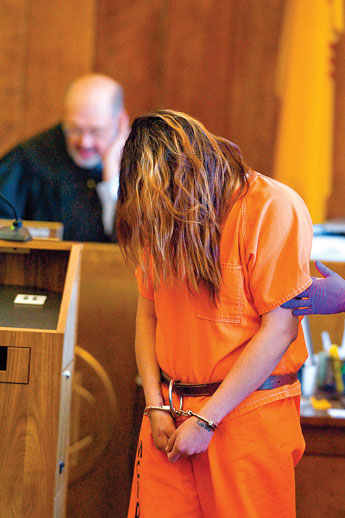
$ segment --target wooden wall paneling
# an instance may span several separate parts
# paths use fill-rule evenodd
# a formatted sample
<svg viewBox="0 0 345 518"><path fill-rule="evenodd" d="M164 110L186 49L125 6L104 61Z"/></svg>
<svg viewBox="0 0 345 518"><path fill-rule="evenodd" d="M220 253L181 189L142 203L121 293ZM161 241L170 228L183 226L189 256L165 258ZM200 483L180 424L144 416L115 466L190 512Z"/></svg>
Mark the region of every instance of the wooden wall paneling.
<svg viewBox="0 0 345 518"><path fill-rule="evenodd" d="M129 2L125 0L99 0L98 5L96 46L95 53L95 71L107 74L117 80L123 85L125 93L125 103L129 114L132 119L140 114L157 107L157 100L160 94L160 80L162 64L164 60L165 22L167 0L151 0L147 2L136 0Z"/></svg>
<svg viewBox="0 0 345 518"><path fill-rule="evenodd" d="M98 71L107 73L119 79L125 86L128 110L132 118L137 115L152 108L165 107L184 111L202 120L211 131L228 137L240 145L249 164L267 174L271 174L277 107L273 88L283 0L210 0L182 2L178 0L159 0L143 3L137 1L129 5L123 1L115 3L110 0L100 0L97 21L97 41L95 55L95 66Z"/></svg>
<svg viewBox="0 0 345 518"><path fill-rule="evenodd" d="M302 428L306 443L306 451L296 468L296 498L297 518L322 518L326 517L341 518L345 515L345 501L344 497L345 483L345 419L330 418L325 411L323 416L307 417L302 417Z"/></svg>
<svg viewBox="0 0 345 518"><path fill-rule="evenodd" d="M305 455L300 462L296 469L297 485L296 500L297 498L297 518L325 518L326 516L332 518L343 518L345 513L344 498L344 486L345 466L344 457L305 456Z"/></svg>
<svg viewBox="0 0 345 518"><path fill-rule="evenodd" d="M0 4L0 17L1 21L0 40L0 104L1 108L0 129L0 156L18 141L18 135L21 135L23 126L23 112L25 109L25 76L28 29L28 10L29 0L3 0Z"/></svg>
<svg viewBox="0 0 345 518"><path fill-rule="evenodd" d="M274 95L274 81L283 3L283 0L233 0L231 3L232 13L230 30L231 34L231 58L227 81L229 92L227 98L226 114L228 121L228 129L229 135L241 148L246 162L252 167L267 175L271 175L278 103Z"/></svg>
<svg viewBox="0 0 345 518"><path fill-rule="evenodd" d="M93 70L95 0L36 0L30 0L29 23L29 35L26 51L27 55L25 72L26 90L23 137L28 137L46 128L61 118L62 108L62 100L66 87L75 77Z"/></svg>
<svg viewBox="0 0 345 518"><path fill-rule="evenodd" d="M178 0L173 0L169 3L164 70L161 92L161 106L186 112L202 121L208 129L218 134L225 134L228 124L225 111L226 99L228 95L227 75L229 63L231 56L229 27L231 14L231 4L230 0L208 1L201 2L197 0L182 3Z"/></svg>
<svg viewBox="0 0 345 518"><path fill-rule="evenodd" d="M21 516L24 488L24 464L26 444L26 436L27 420L26 411L28 404L28 400L29 390L28 385L12 385L4 383L0 385L0 413L1 431L0 452L1 464L7 467L7 471L1 470L0 475L0 498L2 511L10 509L13 513L12 516ZM9 513L3 518L10 518ZM16 498L12 498L15 493Z"/></svg>

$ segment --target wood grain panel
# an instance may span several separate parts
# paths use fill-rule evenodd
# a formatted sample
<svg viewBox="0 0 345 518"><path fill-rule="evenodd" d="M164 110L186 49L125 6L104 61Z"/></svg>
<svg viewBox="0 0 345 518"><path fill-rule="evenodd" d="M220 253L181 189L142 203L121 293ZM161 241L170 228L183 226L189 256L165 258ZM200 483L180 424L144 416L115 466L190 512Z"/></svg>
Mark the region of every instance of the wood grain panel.
<svg viewBox="0 0 345 518"><path fill-rule="evenodd" d="M0 370L0 383L12 383L27 384L29 381L30 357L30 348L8 347L7 350L7 365L5 371Z"/></svg>
<svg viewBox="0 0 345 518"><path fill-rule="evenodd" d="M133 118L156 107L160 94L160 82L161 68L164 62L164 44L165 34L166 0L152 0L148 2L119 0L115 2L107 0L99 0L97 23L97 34L95 54L95 71L108 74L121 83L124 87L126 99L126 104L130 117Z"/></svg>
<svg viewBox="0 0 345 518"><path fill-rule="evenodd" d="M310 418L302 417L302 425L307 442L305 455L310 456L327 456L331 457L340 456L344 458L344 470L345 468L345 419L330 418L327 414L323 417Z"/></svg>
<svg viewBox="0 0 345 518"><path fill-rule="evenodd" d="M232 2L232 21L229 29L231 33L231 65L227 81L229 88L229 93L226 105L226 113L229 123L230 136L242 149L246 162L252 167L267 175L272 175L273 158L277 111L277 101L274 95L274 79L283 3L281 0L258 1L254 0L239 0Z"/></svg>
<svg viewBox="0 0 345 518"><path fill-rule="evenodd" d="M242 148L248 163L266 173L271 174L277 103L273 93L274 72L283 4L283 0L191 0L187 2L177 0L143 3L135 2L125 8L123 2L114 3L109 0L101 0L98 15L98 30L95 65L98 70L117 77L125 86L128 108L132 117L153 108L171 108L189 113L203 121L210 130L238 142Z"/></svg>
<svg viewBox="0 0 345 518"><path fill-rule="evenodd" d="M61 118L62 108L62 98L66 87L71 80L80 75L91 71L93 67L95 10L96 0L57 0L3 0L0 6L1 25L0 38L1 53L0 62L0 102L2 106L0 132L0 154L2 154L18 142L46 128Z"/></svg>
<svg viewBox="0 0 345 518"><path fill-rule="evenodd" d="M29 253L4 253L0 252L0 283L5 284L23 286L31 286L54 291L62 293L69 255L69 252L63 251L59 252L31 250ZM49 264L50 276L45 275ZM29 250L28 248L23 250Z"/></svg>
<svg viewBox="0 0 345 518"><path fill-rule="evenodd" d="M62 353L62 345L63 337L59 335L45 335L43 333L27 338L32 348L31 356L30 391L31 396L28 403L27 416L24 474L24 488L22 516L36 518L38 509L42 516L52 517L54 491L55 487L55 469L57 458L59 403L60 399L60 376L57 370L61 373Z"/></svg>
<svg viewBox="0 0 345 518"><path fill-rule="evenodd" d="M17 142L23 130L23 113L25 109L25 63L27 48L28 26L29 22L28 15L28 0L3 0L0 4L0 17L1 21L0 40L0 100L1 112L0 135L0 155Z"/></svg>
<svg viewBox="0 0 345 518"><path fill-rule="evenodd" d="M65 515L64 505L67 482L67 469L60 474L57 463L66 453L67 448L71 384L71 378L61 380L62 363L64 346L71 350L70 344L66 344L64 333L68 317L68 308L76 313L77 308L76 303L71 304L74 282L77 276L80 246L69 243L42 242L29 244L34 249L28 254L27 244L17 244L14 249L9 243L1 243L1 262L6 263L6 246L8 250L8 260L2 273L1 283L8 282L6 272L10 277L15 269L15 279L20 278L19 269L45 269L42 275L28 274L33 286L43 278L52 291L61 289L62 277L66 277L63 290L59 331L47 331L0 327L0 344L8 350L6 370L2 370L0 374L7 376L7 383L0 383L0 484L1 516L5 518L35 518L39 516L61 518ZM29 374L28 384L19 384L19 374L23 378L26 370ZM67 338L74 339L74 334L70 332ZM30 365L28 365L28 349L30 353ZM39 260L38 256L41 251L43 260ZM73 257L67 266L66 259ZM56 266L60 259L62 268ZM12 352L17 353L17 357L12 357ZM14 267L17 260L20 266ZM31 256L32 264L27 262ZM22 249L23 255L17 252ZM60 493L55 500L56 492ZM18 350L22 354L18 358ZM40 245L45 249L39 250ZM75 317L71 322L76 322Z"/></svg>
<svg viewBox="0 0 345 518"><path fill-rule="evenodd" d="M73 423L72 430L73 442L81 440L82 449L70 459L76 465L70 469L78 475L69 486L67 506L69 518L97 518L126 517L132 474L130 463L132 442L133 414L136 390L135 379L137 373L134 352L134 340L137 291L135 279L124 264L118 245L95 244L87 243L83 248L81 271L79 317L77 341L79 347L87 351L105 370L115 390L116 398L115 418L114 408L109 406L106 390L98 375L79 355L76 359L75 375L83 393L76 392L72 408L72 419ZM111 434L108 443L101 456L97 454L105 435L109 430ZM90 466L92 458L97 460ZM109 407L111 412L104 412ZM90 495L86 500L85 494Z"/></svg>
<svg viewBox="0 0 345 518"><path fill-rule="evenodd" d="M20 517L22 506L24 490L24 471L23 467L25 462L26 440L27 412L29 389L28 385L16 385L2 384L0 387L0 421L2 424L0 432L1 437L0 444L0 450L1 466L5 466L5 469L0 469L0 492L1 512L4 518Z"/></svg>
<svg viewBox="0 0 345 518"><path fill-rule="evenodd" d="M74 78L91 70L93 65L95 0L58 0L30 0L29 23L29 32L25 75L26 79L26 103L24 115L24 137L30 136L54 123L61 118L62 108L62 99L67 85Z"/></svg>
<svg viewBox="0 0 345 518"><path fill-rule="evenodd" d="M229 30L232 15L231 2L226 0L201 2L194 0L187 2L173 1L169 2L164 69L161 91L162 107L171 108L189 113L204 122L211 131L224 134L228 128L229 122L225 111L226 101L229 95L228 75L229 61L231 57L231 47L230 42L231 34Z"/></svg>
<svg viewBox="0 0 345 518"><path fill-rule="evenodd" d="M332 518L343 518L345 515L345 501L344 497L345 487L345 464L344 457L339 456L335 457L331 456L309 456L305 455L296 468L296 486L297 518L323 518L327 517ZM328 440L331 442L331 435ZM343 432L343 441L345 437Z"/></svg>
<svg viewBox="0 0 345 518"><path fill-rule="evenodd" d="M2 457L0 480L0 489L3 493L2 506L4 501L9 502L3 509L6 517L11 517L10 511L12 505L17 506L17 500L21 502L18 512L14 516L29 518L37 516L37 510L42 511L42 516L52 516L53 500L55 477L55 470L57 445L58 406L55 402L59 395L60 387L58 382L61 378L54 375L57 365L61 365L62 353L62 337L58 335L0 330L0 339L2 344L10 347L13 342L19 347L27 346L31 348L30 377L29 385L1 384L0 388L1 412L5 412L4 419L0 420L7 425L1 427L1 443L7 450ZM21 488L18 498L12 493L17 478L20 482Z"/></svg>

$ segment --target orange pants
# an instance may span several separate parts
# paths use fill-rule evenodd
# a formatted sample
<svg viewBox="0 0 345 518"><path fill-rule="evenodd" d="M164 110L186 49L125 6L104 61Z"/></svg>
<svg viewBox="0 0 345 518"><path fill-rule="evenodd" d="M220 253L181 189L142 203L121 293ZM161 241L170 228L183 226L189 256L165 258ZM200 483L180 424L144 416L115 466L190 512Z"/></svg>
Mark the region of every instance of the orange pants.
<svg viewBox="0 0 345 518"><path fill-rule="evenodd" d="M299 411L299 397L291 397L270 403L236 417L226 416L214 434L207 451L199 456L181 459L174 464L168 461L166 455L155 448L152 440L149 419L144 416L139 439L128 518L291 518L295 517L295 488L294 467L302 456L305 445L300 426ZM186 398L184 408L191 408L187 402L192 398Z"/></svg>

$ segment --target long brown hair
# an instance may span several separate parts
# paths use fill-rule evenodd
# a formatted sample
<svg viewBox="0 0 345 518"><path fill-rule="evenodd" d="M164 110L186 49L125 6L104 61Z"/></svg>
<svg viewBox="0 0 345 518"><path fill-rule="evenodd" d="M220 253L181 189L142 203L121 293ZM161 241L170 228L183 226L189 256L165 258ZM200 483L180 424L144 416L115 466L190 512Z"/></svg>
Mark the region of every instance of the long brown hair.
<svg viewBox="0 0 345 518"><path fill-rule="evenodd" d="M186 114L167 110L160 110L143 115L135 120L123 151L120 173L120 183L117 207L117 235L126 259L130 259L140 266L146 276L151 261L155 286L168 281L185 281L190 291L197 291L201 282L205 283L211 297L215 303L220 291L221 275L219 258L220 226L226 212L247 187L247 168L244 164L237 146L223 138L214 136L199 122ZM234 192L238 186L235 197Z"/></svg>

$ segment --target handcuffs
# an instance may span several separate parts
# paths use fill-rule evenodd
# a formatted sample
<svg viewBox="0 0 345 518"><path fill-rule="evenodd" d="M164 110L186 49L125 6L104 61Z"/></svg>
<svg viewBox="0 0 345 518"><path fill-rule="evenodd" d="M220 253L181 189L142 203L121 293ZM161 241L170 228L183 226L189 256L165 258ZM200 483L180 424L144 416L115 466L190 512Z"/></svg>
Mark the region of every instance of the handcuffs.
<svg viewBox="0 0 345 518"><path fill-rule="evenodd" d="M147 406L144 410L144 415L149 416L150 412L154 410L169 412L172 416L175 419L181 416L188 417L195 417L204 423L204 428L210 431L214 431L219 427L216 423L196 413L191 410L182 410L183 401L183 397L180 395L180 408L176 409L173 404L172 395L173 387L175 380L171 379L169 383L168 395L169 399L169 405L155 406Z"/></svg>

